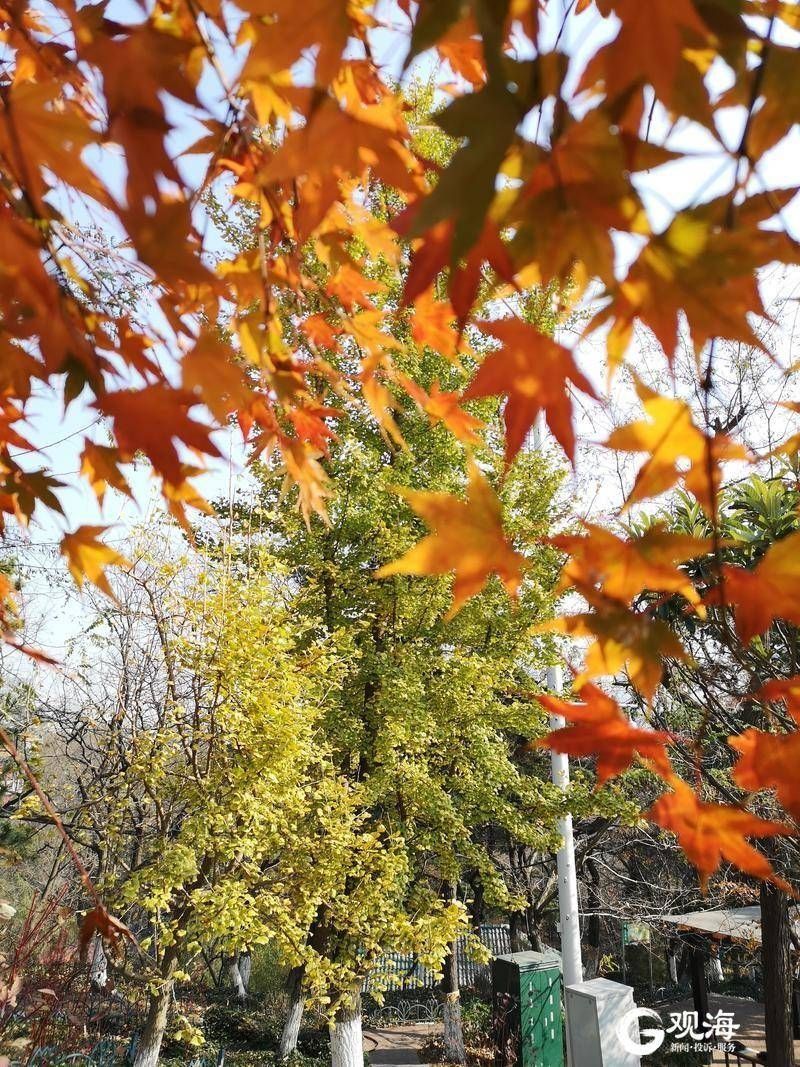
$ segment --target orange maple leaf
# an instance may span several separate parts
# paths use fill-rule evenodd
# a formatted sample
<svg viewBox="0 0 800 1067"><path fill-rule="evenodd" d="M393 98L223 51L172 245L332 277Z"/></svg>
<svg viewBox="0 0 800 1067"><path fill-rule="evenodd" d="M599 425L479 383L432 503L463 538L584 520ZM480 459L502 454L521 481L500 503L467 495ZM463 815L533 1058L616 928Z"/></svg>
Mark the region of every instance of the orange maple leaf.
<svg viewBox="0 0 800 1067"><path fill-rule="evenodd" d="M380 283L368 278L351 264L346 263L341 265L337 271L326 283L326 292L331 295L337 297L348 313L353 313L358 306L367 309L375 307L368 296L384 291L385 287Z"/></svg>
<svg viewBox="0 0 800 1067"><path fill-rule="evenodd" d="M773 449L770 455L786 455L793 456L800 452L800 433L794 433L784 441ZM800 402L796 401L784 401L779 406L795 413L800 413Z"/></svg>
<svg viewBox="0 0 800 1067"><path fill-rule="evenodd" d="M576 366L571 351L518 318L480 323L482 330L502 342L502 347L486 356L464 393L465 400L492 395L507 394L504 416L506 431L506 463L510 464L521 448L540 411L544 411L549 427L572 461L574 457L575 442L568 382L572 383L590 396L595 396L594 389Z"/></svg>
<svg viewBox="0 0 800 1067"><path fill-rule="evenodd" d="M584 75L581 89L592 85L595 77L601 72L606 93L612 99L629 92L632 86L651 84L663 102L668 105L672 102L678 61L684 48L691 42L699 49L710 37L710 31L701 18L692 0L649 0L646 5L637 0L597 0L597 6L604 15L616 14L620 21L620 31L612 41L597 52Z"/></svg>
<svg viewBox="0 0 800 1067"><path fill-rule="evenodd" d="M558 752L578 756L597 755L597 775L599 785L621 773L630 766L636 754L651 761L663 775L669 773L670 767L665 748L670 739L669 733L634 727L616 701L593 684L587 682L577 691L582 703L574 703L549 695L537 696L538 701L553 715L560 716L575 724L552 731L536 744L541 747L549 747Z"/></svg>
<svg viewBox="0 0 800 1067"><path fill-rule="evenodd" d="M533 632L556 632L579 638L588 637L594 640L585 653L584 670L576 681L580 685L585 679L605 675L612 676L622 669L626 669L634 685L648 700L652 700L662 676L665 658L686 660L686 652L671 628L659 619L654 619L648 613L633 611L626 603L600 594L589 587L581 587L581 593L595 610L556 618L537 625Z"/></svg>
<svg viewBox="0 0 800 1067"><path fill-rule="evenodd" d="M57 78L41 81L15 80L8 85L4 120L0 129L0 150L4 159L4 168L17 166L19 180L24 176L28 183L27 193L37 206L51 185L40 171L53 173L63 181L103 202L107 199L104 188L83 161L84 149L100 140L97 131L93 129L88 110L79 106L76 101L66 98Z"/></svg>
<svg viewBox="0 0 800 1067"><path fill-rule="evenodd" d="M455 391L443 392L439 383L434 381L429 394L406 375L396 374L398 381L434 424L441 422L458 438L468 444L480 444L481 439L476 432L484 427L484 423L467 412L460 405L461 395Z"/></svg>
<svg viewBox="0 0 800 1067"><path fill-rule="evenodd" d="M89 482L98 500L102 503L107 487L110 486L130 498L133 496L127 481L120 468L121 457L118 449L114 447L99 445L87 440L81 456L81 473Z"/></svg>
<svg viewBox="0 0 800 1067"><path fill-rule="evenodd" d="M800 674L784 679L772 679L766 683L758 690L752 694L753 698L765 702L784 702L788 711L796 721L800 724Z"/></svg>
<svg viewBox="0 0 800 1067"><path fill-rule="evenodd" d="M107 566L128 566L128 561L113 548L99 540L100 535L106 532L107 527L84 525L62 538L60 549L62 554L66 557L69 569L79 587L87 580L93 583L110 597L115 598L105 572Z"/></svg>
<svg viewBox="0 0 800 1067"><path fill-rule="evenodd" d="M408 194L418 193L422 185L422 168L406 144L408 133L402 111L394 97L388 96L377 104L357 107L354 114L344 111L334 99L324 98L311 113L305 126L290 132L278 150L268 154L257 169L255 179L260 187L302 178L306 194L315 198L314 213L317 222L305 228L304 236L309 236L341 195L338 180L362 177L369 172L389 185Z"/></svg>
<svg viewBox="0 0 800 1067"><path fill-rule="evenodd" d="M502 221L514 229L514 255L535 263L543 279L575 277L575 261L583 262L590 277L599 277L609 286L614 284L615 253L611 230L649 233L649 225L644 207L631 179L631 172L661 165L673 157L671 152L647 143L619 129L609 113L595 108L578 120L567 124L549 150L526 148L526 158L532 156L532 165L520 197L512 204Z"/></svg>
<svg viewBox="0 0 800 1067"><path fill-rule="evenodd" d="M750 322L752 315L766 317L757 281L758 268L777 257L775 234L750 228L730 232L720 226L704 205L695 211L678 214L665 233L652 237L643 248L624 279L610 288L611 300L590 323L588 330L592 330L609 321L613 323L606 345L612 365L619 364L633 338L633 322L637 319L650 328L671 362L678 345L681 314L686 316L697 354L711 338L720 337L764 350L764 346Z"/></svg>
<svg viewBox="0 0 800 1067"><path fill-rule="evenodd" d="M181 482L181 461L174 443L176 439L197 453L220 456L219 450L210 439L210 428L190 418L188 412L197 402L197 398L187 391L174 389L165 384L159 383L139 389L122 390L103 395L93 405L104 414L113 418L115 435L121 451L129 461L140 450L145 453L157 471L173 486Z"/></svg>
<svg viewBox="0 0 800 1067"><path fill-rule="evenodd" d="M670 532L661 525L653 525L640 535L627 538L620 538L606 528L586 522L584 534L563 534L548 539L548 543L571 555L561 572L560 588L598 586L608 596L628 603L644 591L678 593L694 605L699 604L700 597L687 573L678 567L678 563L707 554L712 548L713 540Z"/></svg>
<svg viewBox="0 0 800 1067"><path fill-rule="evenodd" d="M770 881L794 895L792 888L775 873L768 859L747 842L746 837L760 838L792 834L791 828L782 823L762 819L740 808L702 801L686 783L674 776L670 780L671 791L662 795L649 810L649 817L661 827L675 834L683 850L698 871L703 891L707 889L708 880L724 860L732 863L744 872L756 878Z"/></svg>
<svg viewBox="0 0 800 1067"><path fill-rule="evenodd" d="M704 602L719 605L725 603L732 605L737 633L745 643L767 630L777 617L795 623L800 623L800 532L796 532L772 544L761 560L752 570L726 563L721 569L721 583L705 593Z"/></svg>
<svg viewBox="0 0 800 1067"><path fill-rule="evenodd" d="M255 40L245 70L245 75L255 80L289 71L306 52L316 47L315 72L315 83L320 86L327 86L338 70L346 43L354 26L349 16L351 6L348 0L311 0L299 5L293 0L243 0L241 8L260 17L247 21L247 31Z"/></svg>
<svg viewBox="0 0 800 1067"><path fill-rule="evenodd" d="M195 392L199 400L206 405L220 423L224 425L230 415L247 406L252 400L253 382L247 378L244 370L235 360L235 355L231 345L225 342L213 331L206 330L201 333L194 346L183 358L181 366L182 372L182 386L187 392Z"/></svg>
<svg viewBox="0 0 800 1067"><path fill-rule="evenodd" d="M648 418L632 422L613 431L605 443L606 447L623 452L648 452L648 457L638 473L626 503L626 508L643 499L664 493L681 480L708 513L712 514L721 480L720 463L726 460L747 459L749 455L746 449L724 434L709 437L695 425L690 407L686 402L659 394L637 379L636 389ZM687 461L689 470L682 470Z"/></svg>
<svg viewBox="0 0 800 1067"><path fill-rule="evenodd" d="M756 791L762 789L774 789L779 801L796 819L800 820L800 775L797 770L800 765L800 730L783 734L772 734L752 728L742 734L729 737L727 743L741 755L732 772L733 779L743 790Z"/></svg>
<svg viewBox="0 0 800 1067"><path fill-rule="evenodd" d="M415 298L413 313L411 317L411 331L414 341L420 345L426 345L452 362L458 362L459 337L454 325L455 314L449 302L437 300L430 289Z"/></svg>
<svg viewBox="0 0 800 1067"><path fill-rule="evenodd" d="M478 88L486 82L487 75L484 60L483 46L477 31L475 16L470 13L466 18L462 18L455 22L436 42L436 48L440 56L448 62L453 71L472 84L473 88Z"/></svg>
<svg viewBox="0 0 800 1067"><path fill-rule="evenodd" d="M797 48L792 44L782 45L772 39L767 56L762 53L762 63L742 72L718 102L719 107L742 106L749 107L756 91L761 99L761 106L754 112L748 133L747 148L752 157L757 159L788 135L797 123L797 92L787 90L789 86L796 86L799 72ZM773 16L781 17L781 11L790 12L796 30L796 5L762 5Z"/></svg>
<svg viewBox="0 0 800 1067"><path fill-rule="evenodd" d="M436 224L427 231L413 252L403 294L403 305L411 304L430 287L440 272L449 267L448 292L457 320L459 332L463 330L477 296L483 277L483 263L487 263L502 280L514 285L515 268L495 223L487 218L479 238L462 260L454 263L451 258L456 223L452 220L445 220ZM422 201L417 200L395 218L392 226L402 237L412 232Z"/></svg>
<svg viewBox="0 0 800 1067"><path fill-rule="evenodd" d="M283 493L291 486L296 486L298 490L298 507L307 526L311 523L311 514L316 513L325 524L329 524L326 502L332 495L329 485L330 479L321 462L322 454L308 442L282 435L273 440L271 447L278 446L282 458L285 475Z"/></svg>
<svg viewBox="0 0 800 1067"><path fill-rule="evenodd" d="M135 940L131 931L122 921L111 915L102 904L98 904L85 915L80 925L79 938L79 949L81 958L85 958L89 946L93 937L96 933L115 955L119 954L121 941L126 938L131 941Z"/></svg>
<svg viewBox="0 0 800 1067"><path fill-rule="evenodd" d="M516 595L527 561L509 542L503 529L501 504L490 484L475 464L470 462L467 500L463 500L446 493L400 490L403 496L432 529L431 533L399 559L380 568L375 576L381 578L396 574L435 575L455 572L452 605L446 617L451 619L466 601L482 590L491 574L497 574L510 595Z"/></svg>
<svg viewBox="0 0 800 1067"><path fill-rule="evenodd" d="M186 508L191 508L206 514L214 514L213 508L198 491L190 479L197 477L203 473L202 469L184 464L182 467L180 480L175 485L164 479L162 486L162 495L169 511L183 528L188 536L189 540L194 543L194 531L186 514Z"/></svg>
<svg viewBox="0 0 800 1067"><path fill-rule="evenodd" d="M337 338L341 335L341 327L333 327L322 314L318 313L308 317L299 323L299 330L315 348L335 351L338 346Z"/></svg>

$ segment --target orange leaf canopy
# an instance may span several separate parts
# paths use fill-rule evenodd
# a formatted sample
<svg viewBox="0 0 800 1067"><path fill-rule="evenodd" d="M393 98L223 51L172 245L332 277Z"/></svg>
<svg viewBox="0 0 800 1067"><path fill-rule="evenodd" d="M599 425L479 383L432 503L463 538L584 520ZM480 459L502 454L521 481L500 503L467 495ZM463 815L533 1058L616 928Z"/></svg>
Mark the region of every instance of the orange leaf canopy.
<svg viewBox="0 0 800 1067"><path fill-rule="evenodd" d="M762 819L742 809L702 801L686 783L674 777L670 781L671 791L662 795L650 809L649 817L663 828L675 834L684 852L697 869L702 885L706 890L709 877L717 870L723 861L731 862L742 871L757 878L771 881L792 893L790 886L776 875L768 859L747 842L748 837L760 838L790 834L791 830L785 824Z"/></svg>
<svg viewBox="0 0 800 1067"><path fill-rule="evenodd" d="M432 529L432 533L398 559L379 569L375 577L382 578L397 574L434 575L455 572L452 604L448 617L454 616L467 600L481 591L490 575L497 574L510 595L516 595L527 560L509 543L503 529L501 503L486 478L474 463L470 463L468 491L466 501L442 492L401 491L404 497Z"/></svg>
<svg viewBox="0 0 800 1067"><path fill-rule="evenodd" d="M592 683L582 685L578 694L582 703L572 703L553 696L543 695L536 698L553 715L561 716L573 724L553 731L539 743L561 753L577 756L597 755L597 774L599 785L621 773L629 767L637 753L654 764L664 773L669 773L669 763L664 745L670 740L670 735L665 732L639 728L632 725L616 701Z"/></svg>

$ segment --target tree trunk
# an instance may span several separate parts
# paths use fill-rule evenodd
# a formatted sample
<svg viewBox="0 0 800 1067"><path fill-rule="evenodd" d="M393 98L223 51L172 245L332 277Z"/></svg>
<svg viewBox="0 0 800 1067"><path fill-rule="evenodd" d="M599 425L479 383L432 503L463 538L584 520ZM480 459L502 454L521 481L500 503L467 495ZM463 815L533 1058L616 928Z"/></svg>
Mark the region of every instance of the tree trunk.
<svg viewBox="0 0 800 1067"><path fill-rule="evenodd" d="M143 1029L136 1047L136 1052L133 1067L157 1067L161 1047L167 1026L174 983L172 976L177 962L177 955L165 956L162 966L162 980L157 990L150 994L147 1015Z"/></svg>
<svg viewBox="0 0 800 1067"><path fill-rule="evenodd" d="M719 954L719 946L712 944L710 950L707 969L708 979L710 984L720 984L724 979L724 975Z"/></svg>
<svg viewBox="0 0 800 1067"><path fill-rule="evenodd" d="M330 1028L331 1062L332 1067L363 1067L364 1059L361 1017L361 1003L360 990L356 989L352 991L348 1000L336 1012L335 1019Z"/></svg>
<svg viewBox="0 0 800 1067"><path fill-rule="evenodd" d="M762 939L761 955L765 1009L765 1027L768 1061L770 1065L791 1067L795 1062L793 1047L791 1002L792 990L792 976L790 952L790 927L787 898L785 894L772 883L762 881L760 891Z"/></svg>
<svg viewBox="0 0 800 1067"><path fill-rule="evenodd" d="M473 896L470 908L471 927L477 935L484 918L484 899L483 884L477 873L471 882L473 892Z"/></svg>
<svg viewBox="0 0 800 1067"><path fill-rule="evenodd" d="M252 970L252 956L250 950L243 950L239 956L239 971L242 983L246 994L248 994L250 978Z"/></svg>
<svg viewBox="0 0 800 1067"><path fill-rule="evenodd" d="M304 974L304 968L301 964L291 969L286 979L286 990L288 1001L288 1007L279 1045L278 1060L284 1063L296 1049L304 1010L304 999L302 989L302 982Z"/></svg>
<svg viewBox="0 0 800 1067"><path fill-rule="evenodd" d="M449 1063L466 1063L466 1055L464 1045L460 993L457 968L456 943L452 942L444 962L442 989L444 999L443 1006L443 1027L444 1057Z"/></svg>
<svg viewBox="0 0 800 1067"><path fill-rule="evenodd" d="M243 981L240 969L240 957L238 954L229 958L227 966L232 985L238 1000L243 1001L246 999L247 993L246 987Z"/></svg>
<svg viewBox="0 0 800 1067"><path fill-rule="evenodd" d="M667 955L669 978L673 985L677 985L679 981L679 966L680 944L674 940L670 940L667 945Z"/></svg>
<svg viewBox="0 0 800 1067"><path fill-rule="evenodd" d="M90 970L90 981L93 987L99 990L105 990L108 983L108 961L101 936L98 934L94 934L94 950Z"/></svg>
<svg viewBox="0 0 800 1067"><path fill-rule="evenodd" d="M589 914L585 935L585 976L588 980L599 976L601 935L601 925L599 912L601 907L600 892L600 872L596 862L590 855L584 863L589 876L587 883L587 910Z"/></svg>
<svg viewBox="0 0 800 1067"><path fill-rule="evenodd" d="M520 952L524 950L522 941L521 920L521 916L519 912L511 912L509 915L509 933L511 953Z"/></svg>

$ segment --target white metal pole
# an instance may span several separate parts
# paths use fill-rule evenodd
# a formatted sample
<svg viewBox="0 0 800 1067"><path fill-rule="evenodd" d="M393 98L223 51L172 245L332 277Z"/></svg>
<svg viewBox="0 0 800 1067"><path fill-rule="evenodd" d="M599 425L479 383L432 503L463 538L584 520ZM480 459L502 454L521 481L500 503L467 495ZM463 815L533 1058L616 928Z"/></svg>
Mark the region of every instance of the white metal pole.
<svg viewBox="0 0 800 1067"><path fill-rule="evenodd" d="M557 855L558 890L560 921L560 933L563 979L564 987L583 981L583 973L579 918L579 903L574 844L572 816L568 813L558 821L558 831L562 838L562 845ZM568 788L570 779L568 755L551 751L551 778L553 783L563 790ZM559 695L563 689L563 675L559 665L547 669L547 687L552 692ZM562 716L552 715L550 719L551 730L559 729L567 724Z"/></svg>
<svg viewBox="0 0 800 1067"><path fill-rule="evenodd" d="M583 972L579 917L579 903L574 845L572 815L568 813L558 821L558 830L563 842L557 854L558 889L563 987L583 981ZM568 755L551 751L551 781L562 790L567 790L570 780ZM561 695L563 691L563 671L559 665L547 668L546 680L548 689L555 695ZM542 430L540 420L536 419L533 431L533 445L538 452L542 446ZM550 726L553 731L567 725L563 716L551 715ZM567 1019L567 1052L568 1062L575 1067L569 1044L569 1027Z"/></svg>

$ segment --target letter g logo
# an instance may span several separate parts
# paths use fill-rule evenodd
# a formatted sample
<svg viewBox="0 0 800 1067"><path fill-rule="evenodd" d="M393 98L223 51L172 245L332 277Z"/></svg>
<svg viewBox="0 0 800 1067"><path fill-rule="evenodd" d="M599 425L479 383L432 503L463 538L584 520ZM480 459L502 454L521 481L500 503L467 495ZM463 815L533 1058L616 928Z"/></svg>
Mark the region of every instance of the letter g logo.
<svg viewBox="0 0 800 1067"><path fill-rule="evenodd" d="M623 1048L629 1053L641 1056L650 1054L658 1050L664 1042L665 1034L660 1014L651 1008L634 1008L625 1013L618 1026L618 1037ZM640 1019L650 1019L658 1021L658 1029L652 1028L644 1029L640 1032L638 1024Z"/></svg>

